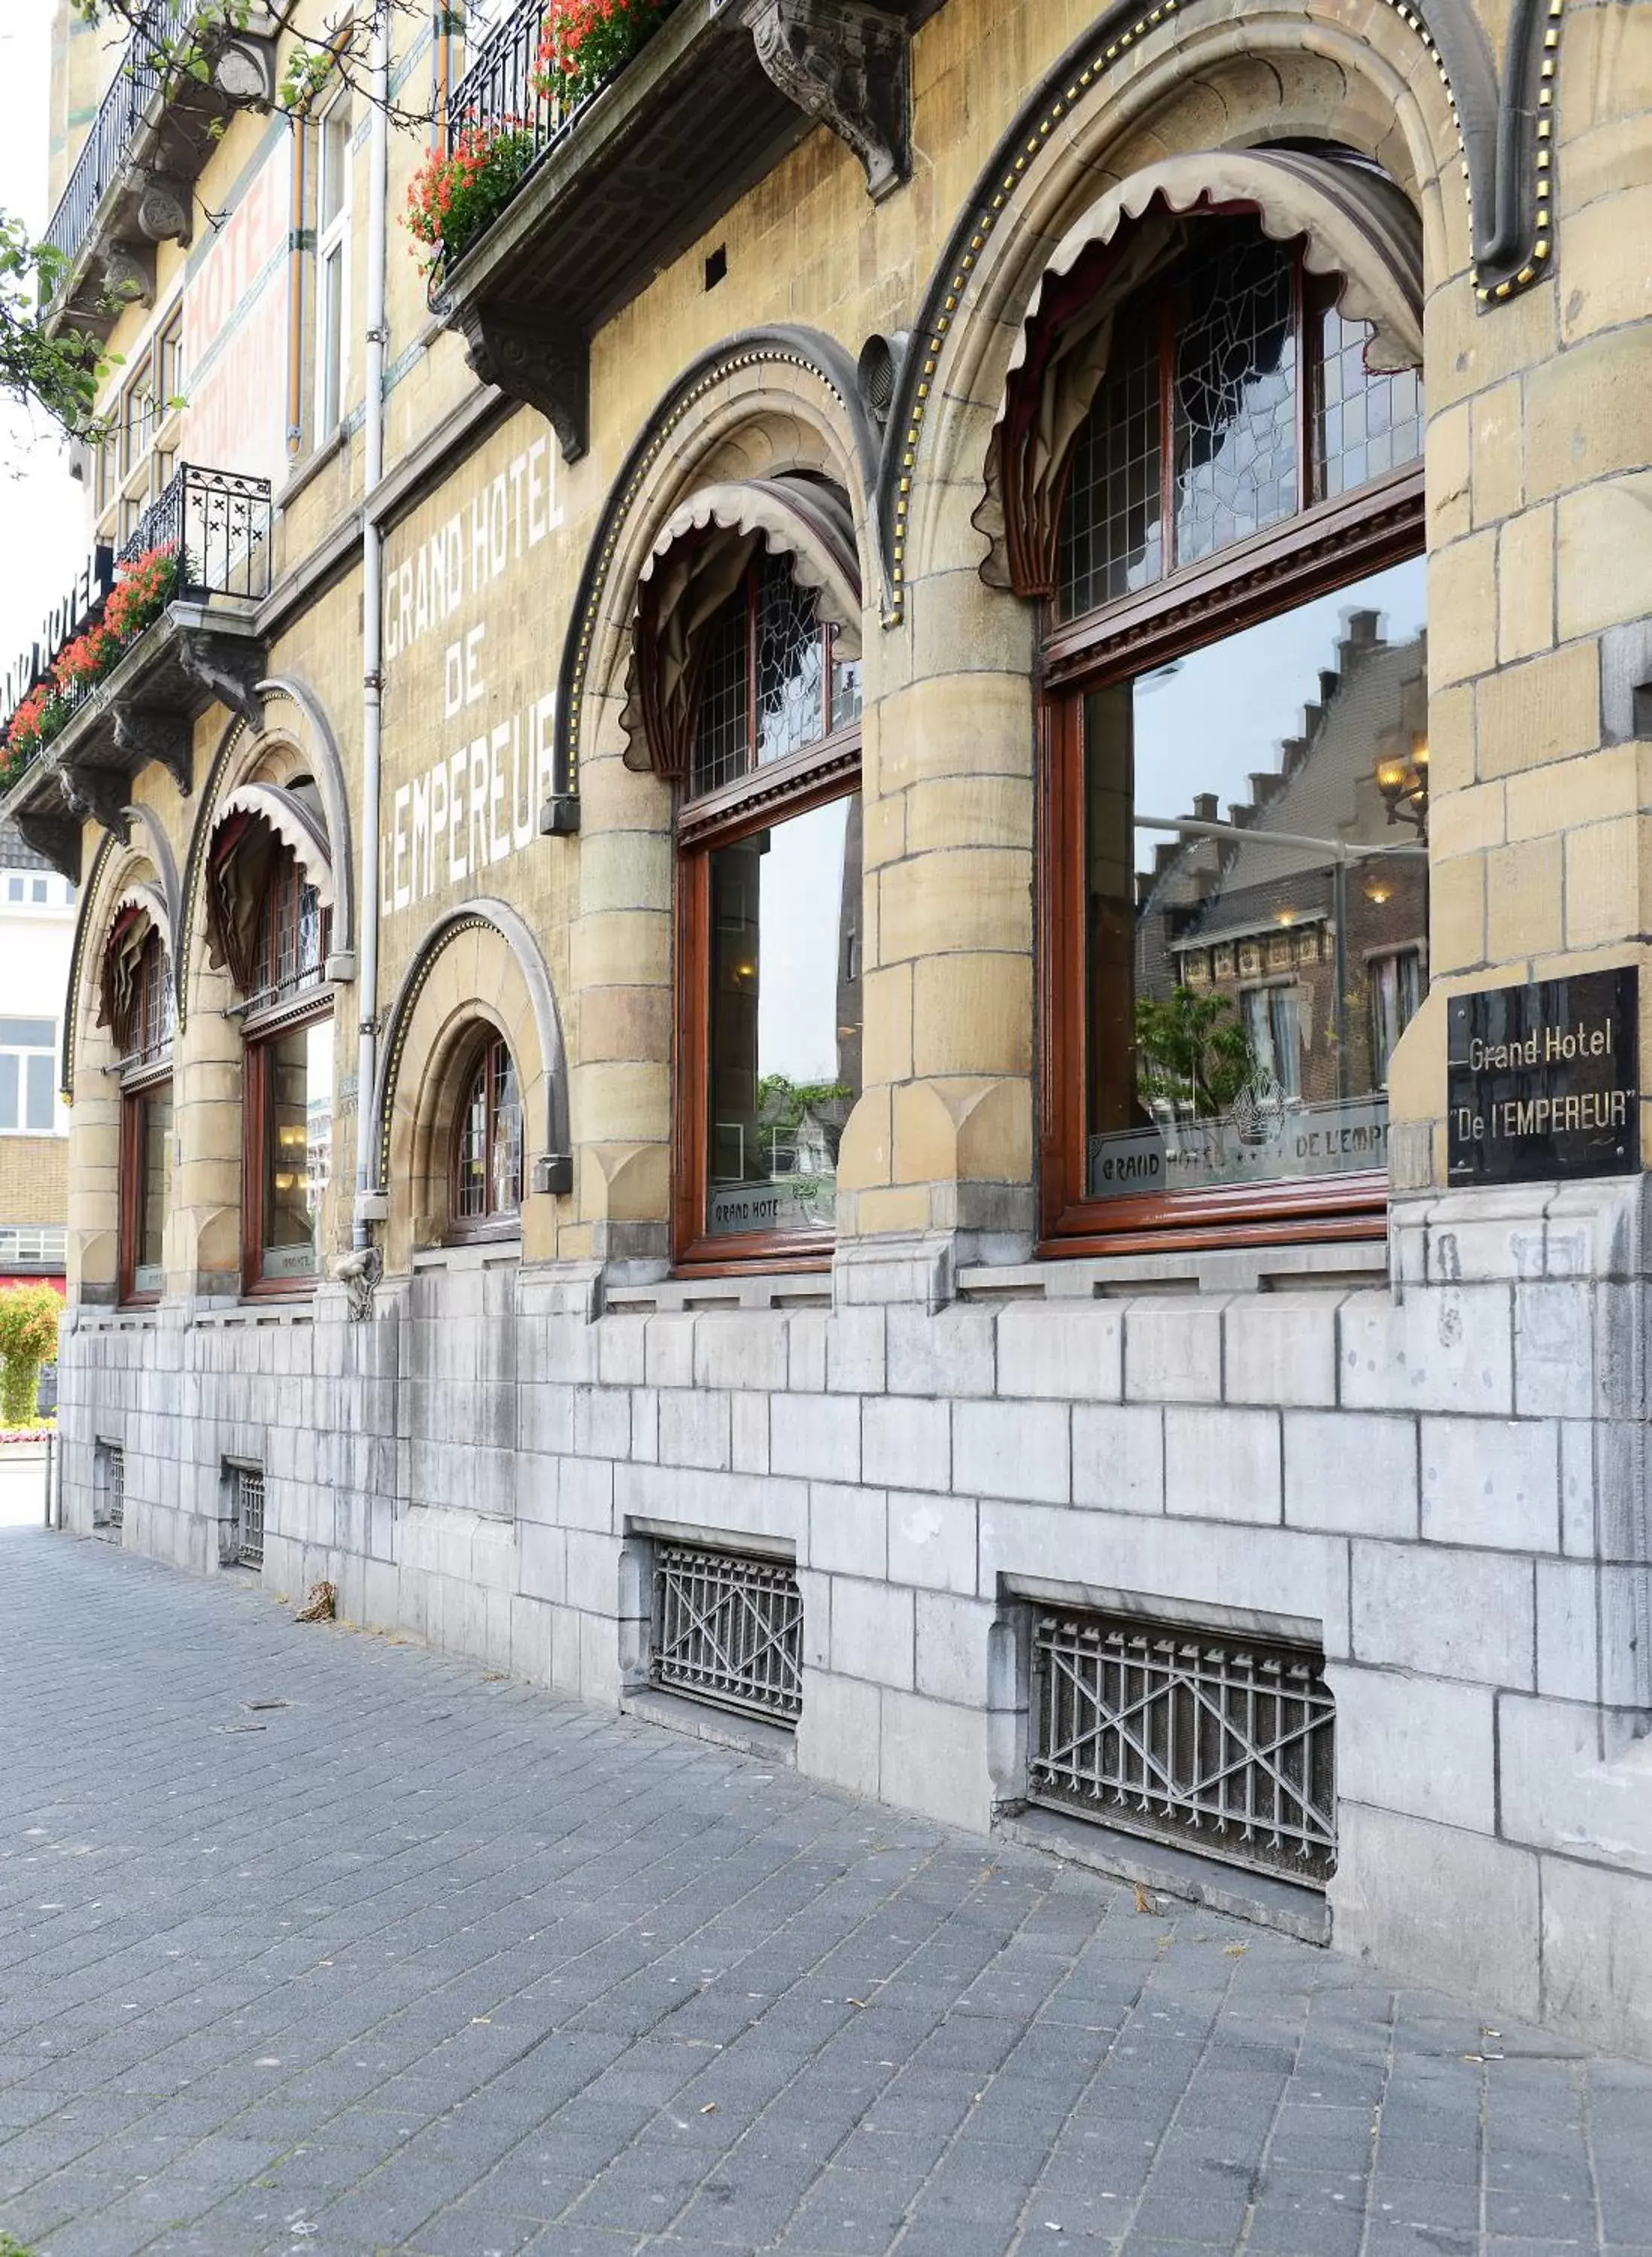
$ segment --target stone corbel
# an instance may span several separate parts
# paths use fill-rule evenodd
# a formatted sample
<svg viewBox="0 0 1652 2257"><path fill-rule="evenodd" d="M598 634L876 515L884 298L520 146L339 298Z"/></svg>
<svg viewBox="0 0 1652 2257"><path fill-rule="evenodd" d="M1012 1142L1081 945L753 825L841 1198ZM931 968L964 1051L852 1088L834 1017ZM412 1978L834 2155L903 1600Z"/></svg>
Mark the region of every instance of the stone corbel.
<svg viewBox="0 0 1652 2257"><path fill-rule="evenodd" d="M180 633L176 647L178 665L187 678L231 711L242 716L255 731L264 726L263 706L255 688L264 676L265 654L260 646L208 631L186 629Z"/></svg>
<svg viewBox="0 0 1652 2257"><path fill-rule="evenodd" d="M189 796L193 787L192 732L186 714L152 707L124 704L114 707L114 739L116 749L132 761L134 770L154 761L167 768L182 796Z"/></svg>
<svg viewBox="0 0 1652 2257"><path fill-rule="evenodd" d="M149 242L173 241L187 248L193 239L193 195L187 182L170 175L152 172L138 173L136 182L136 223L141 235Z"/></svg>
<svg viewBox="0 0 1652 2257"><path fill-rule="evenodd" d="M335 1264L334 1276L345 1285L349 1301L349 1320L353 1323L367 1322L372 1316L374 1295L383 1276L383 1256L378 1244L371 1242L342 1258Z"/></svg>
<svg viewBox="0 0 1652 2257"><path fill-rule="evenodd" d="M19 810L12 818L20 835L32 848L44 855L62 877L78 886L81 881L82 844L81 824L74 817L48 814L38 810Z"/></svg>
<svg viewBox="0 0 1652 2257"><path fill-rule="evenodd" d="M465 310L461 318L466 343L466 362L477 379L537 407L553 426L564 459L570 463L583 456L588 444L589 395L589 350L587 340L548 320L506 313L496 305L476 305Z"/></svg>
<svg viewBox="0 0 1652 2257"><path fill-rule="evenodd" d="M117 772L67 763L59 770L59 790L71 815L82 817L89 815L124 846L130 845L131 827L124 779Z"/></svg>
<svg viewBox="0 0 1652 2257"><path fill-rule="evenodd" d="M272 39L246 32L234 32L223 39L212 59L212 81L225 99L236 107L268 111L274 104L277 81L275 45Z"/></svg>
<svg viewBox="0 0 1652 2257"><path fill-rule="evenodd" d="M865 166L870 196L879 202L910 179L912 167L909 37L905 23L862 0L747 0L744 10L762 67L777 87L805 113L826 124L851 148Z"/></svg>
<svg viewBox="0 0 1652 2257"><path fill-rule="evenodd" d="M103 295L118 307L137 303L148 309L154 304L153 251L148 244L136 244L123 242L112 244L103 260L102 283Z"/></svg>

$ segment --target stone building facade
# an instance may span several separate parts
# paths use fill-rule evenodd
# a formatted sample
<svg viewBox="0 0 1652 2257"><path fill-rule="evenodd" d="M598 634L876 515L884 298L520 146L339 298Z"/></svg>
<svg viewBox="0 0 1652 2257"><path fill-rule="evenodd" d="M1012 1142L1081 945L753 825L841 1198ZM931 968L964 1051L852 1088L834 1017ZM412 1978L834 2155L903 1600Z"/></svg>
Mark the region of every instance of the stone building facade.
<svg viewBox="0 0 1652 2257"><path fill-rule="evenodd" d="M1652 2053L1652 1554L1644 1464L1648 1239L1634 980L1618 982L1613 1131L1585 1157L1499 1180L1449 1133L1452 1000L1641 966L1652 730L1652 293L1632 246L1652 226L1652 33L1624 0L1156 0L681 3L583 107L531 88L541 12L528 0L464 42L446 14L363 44L295 126L265 107L285 58L237 33L200 79L123 113L128 168L65 187L66 274L53 317L109 331L117 438L88 471L103 537L171 570L163 605L0 803L83 888L63 1076L74 1108L63 1397L66 1518L188 1567L337 1586L341 1612L674 1726L752 1744L855 1792L1253 1907L1334 1944L1613 2045ZM384 130L374 86L532 146L516 193L426 281L394 221L424 141ZM1350 720L1356 640L1411 654Z"/></svg>

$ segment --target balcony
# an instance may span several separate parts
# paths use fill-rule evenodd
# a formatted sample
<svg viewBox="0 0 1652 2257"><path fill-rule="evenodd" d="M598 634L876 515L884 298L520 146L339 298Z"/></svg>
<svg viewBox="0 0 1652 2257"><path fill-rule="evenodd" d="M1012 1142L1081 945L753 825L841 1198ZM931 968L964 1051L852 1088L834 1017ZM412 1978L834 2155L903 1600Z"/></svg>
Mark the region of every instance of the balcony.
<svg viewBox="0 0 1652 2257"><path fill-rule="evenodd" d="M200 0L152 0L147 17L131 33L44 237L65 262L44 316L49 331L70 327L106 341L124 304L153 302L155 244L169 238L187 246L193 236L194 186L217 145L225 122L238 108L268 109L274 96L274 42L265 18L255 12L246 26L203 22L199 33L201 71L160 67L156 56L194 38L196 20L208 14Z"/></svg>
<svg viewBox="0 0 1652 2257"><path fill-rule="evenodd" d="M55 733L13 774L0 796L0 822L12 818L25 838L67 877L80 881L82 820L89 814L124 840L130 836L130 781L152 761L166 767L186 795L193 788L192 724L214 699L260 723L255 686L265 672L266 650L257 627L257 605L269 591L272 519L269 480L185 464L144 516L116 561L130 565L158 550L178 557L177 583L159 616L127 647L101 679L79 684L57 708Z"/></svg>
<svg viewBox="0 0 1652 2257"><path fill-rule="evenodd" d="M532 160L508 205L433 279L432 310L467 340L468 359L478 377L539 407L554 425L565 457L575 460L587 446L589 344L593 335L817 124L833 130L860 159L874 200L895 191L911 174L909 34L940 0L678 0L655 36L609 82L572 110L533 87L544 0L524 0L487 40L448 101L449 131L526 130L534 143Z"/></svg>

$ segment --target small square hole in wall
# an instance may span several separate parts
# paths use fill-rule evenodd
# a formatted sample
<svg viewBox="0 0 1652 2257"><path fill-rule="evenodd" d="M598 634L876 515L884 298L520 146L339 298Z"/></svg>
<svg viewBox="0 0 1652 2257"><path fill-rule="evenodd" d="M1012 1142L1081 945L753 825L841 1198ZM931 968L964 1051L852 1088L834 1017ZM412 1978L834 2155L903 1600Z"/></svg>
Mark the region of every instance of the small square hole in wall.
<svg viewBox="0 0 1652 2257"><path fill-rule="evenodd" d="M705 287L708 291L714 287L726 277L728 265L726 245L720 245L706 258L704 267Z"/></svg>

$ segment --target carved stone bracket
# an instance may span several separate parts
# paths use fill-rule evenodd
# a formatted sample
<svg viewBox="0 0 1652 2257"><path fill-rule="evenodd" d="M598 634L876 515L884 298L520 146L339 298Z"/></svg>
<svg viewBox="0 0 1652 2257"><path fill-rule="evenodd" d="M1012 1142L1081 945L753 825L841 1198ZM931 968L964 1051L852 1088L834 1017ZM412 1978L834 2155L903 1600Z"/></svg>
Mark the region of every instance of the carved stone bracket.
<svg viewBox="0 0 1652 2257"><path fill-rule="evenodd" d="M263 705L255 690L265 672L265 654L262 646L199 628L180 631L176 646L177 662L187 677L222 704L247 720L251 728L261 730L264 725Z"/></svg>
<svg viewBox="0 0 1652 2257"><path fill-rule="evenodd" d="M154 761L170 772L181 795L187 796L193 788L192 734L187 717L180 712L133 704L114 706L114 739L116 749L132 761L134 769Z"/></svg>
<svg viewBox="0 0 1652 2257"><path fill-rule="evenodd" d="M193 194L187 182L170 175L153 172L138 173L136 181L136 216L138 231L150 242L173 241L187 248L193 239Z"/></svg>
<svg viewBox="0 0 1652 2257"><path fill-rule="evenodd" d="M462 314L467 364L482 382L493 384L508 395L537 407L553 426L564 459L572 463L585 453L589 440L589 344L582 336L565 330L553 320L507 314L496 305L476 305Z"/></svg>
<svg viewBox="0 0 1652 2257"><path fill-rule="evenodd" d="M751 0L744 11L762 67L777 87L804 112L829 126L862 161L871 197L879 202L910 179L912 168L909 39L905 23L860 0Z"/></svg>
<svg viewBox="0 0 1652 2257"><path fill-rule="evenodd" d="M367 1322L372 1316L374 1295L383 1275L383 1256L378 1244L371 1242L337 1262L334 1275L346 1286L349 1304L349 1320L353 1323Z"/></svg>
<svg viewBox="0 0 1652 2257"><path fill-rule="evenodd" d="M70 817L49 814L38 810L18 810L13 818L17 829L28 845L46 858L61 876L78 886L81 880L82 839L80 822Z"/></svg>
<svg viewBox="0 0 1652 2257"><path fill-rule="evenodd" d="M266 110L273 106L276 90L276 49L272 39L245 32L235 32L222 39L212 61L212 79L219 92L236 107Z"/></svg>
<svg viewBox="0 0 1652 2257"><path fill-rule="evenodd" d="M124 778L116 772L82 765L67 764L59 770L59 788L65 804L73 817L90 816L124 845L131 844L131 823Z"/></svg>
<svg viewBox="0 0 1652 2257"><path fill-rule="evenodd" d="M102 282L103 295L120 305L137 303L147 308L154 304L153 251L147 244L116 243L110 245L103 262Z"/></svg>

